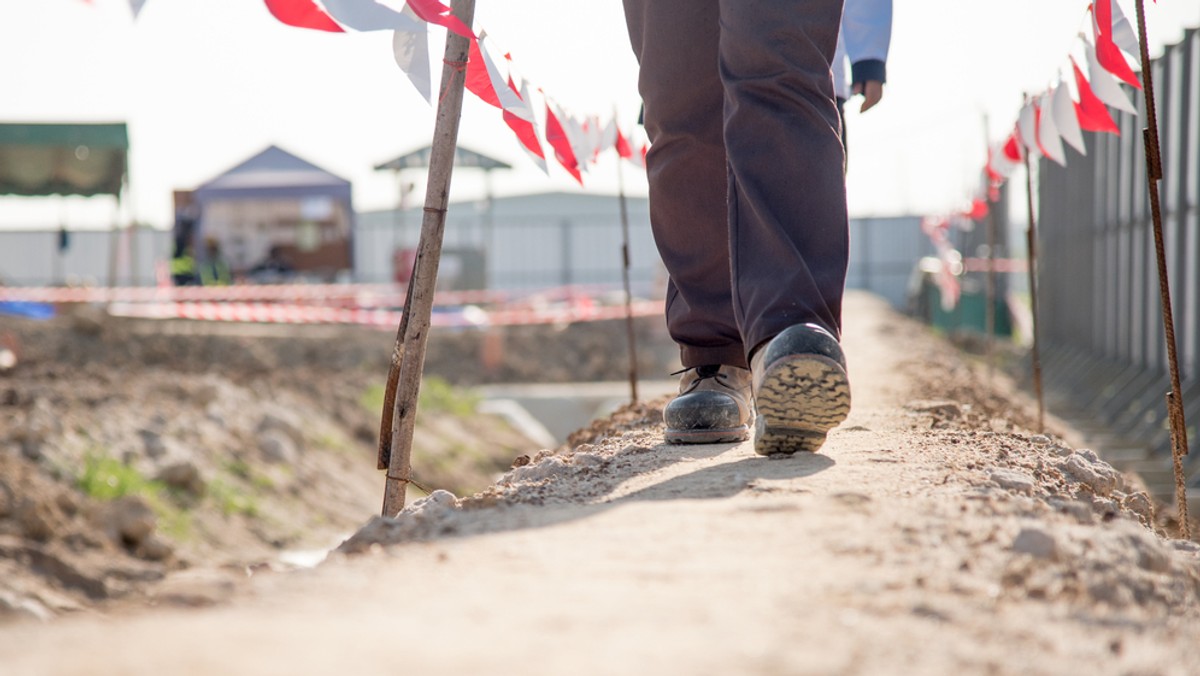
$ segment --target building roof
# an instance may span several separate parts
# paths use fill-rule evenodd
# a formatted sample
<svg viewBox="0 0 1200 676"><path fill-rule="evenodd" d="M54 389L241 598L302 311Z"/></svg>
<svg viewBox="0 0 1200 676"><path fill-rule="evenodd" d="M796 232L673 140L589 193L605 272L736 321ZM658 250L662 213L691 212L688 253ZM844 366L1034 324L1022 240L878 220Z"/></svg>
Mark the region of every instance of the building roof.
<svg viewBox="0 0 1200 676"><path fill-rule="evenodd" d="M273 145L199 186L195 192L196 199L201 202L217 199L296 198L311 196L331 196L350 202L351 182L278 147Z"/></svg>
<svg viewBox="0 0 1200 676"><path fill-rule="evenodd" d="M62 123L12 123L0 125L0 194L29 196L72 195L92 196L110 194L118 197L125 182L127 169L128 137L126 123Z"/></svg>
<svg viewBox="0 0 1200 676"><path fill-rule="evenodd" d="M503 169L511 169L512 166L502 161L459 146L455 150L454 166L459 167L479 168L484 170ZM374 167L377 170L397 170L429 167L432 150L432 145L416 150Z"/></svg>

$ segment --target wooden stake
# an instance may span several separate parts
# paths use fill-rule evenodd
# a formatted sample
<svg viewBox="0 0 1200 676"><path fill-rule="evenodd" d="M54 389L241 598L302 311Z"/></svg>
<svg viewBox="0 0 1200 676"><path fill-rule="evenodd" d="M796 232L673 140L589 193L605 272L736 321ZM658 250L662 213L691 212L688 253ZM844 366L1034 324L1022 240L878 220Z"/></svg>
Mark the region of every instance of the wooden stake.
<svg viewBox="0 0 1200 676"><path fill-rule="evenodd" d="M387 469L382 516L393 517L404 507L407 484L412 482L411 451L418 397L432 312L432 305L441 253L449 191L461 114L469 43L467 39L448 30L433 144L431 154L421 235L403 319L397 336L398 342L393 352L393 364L399 361L393 409L385 408L385 417L392 411L390 442L386 448L380 442L380 460L386 453ZM465 25L472 25L475 0L452 0L452 11Z"/></svg>

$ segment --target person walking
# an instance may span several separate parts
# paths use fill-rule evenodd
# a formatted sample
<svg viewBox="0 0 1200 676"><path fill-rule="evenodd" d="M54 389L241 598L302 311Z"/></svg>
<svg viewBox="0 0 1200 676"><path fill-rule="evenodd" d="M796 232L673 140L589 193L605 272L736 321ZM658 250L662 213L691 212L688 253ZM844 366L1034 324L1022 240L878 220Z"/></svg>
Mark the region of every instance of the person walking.
<svg viewBox="0 0 1200 676"><path fill-rule="evenodd" d="M843 292L848 256L848 225L840 125L831 72L842 11L841 0L623 0L632 47L640 65L639 84L650 147L647 164L652 231L669 276L666 304L667 329L681 350L680 394L663 411L668 443L712 443L747 439L753 419L757 453L768 454L819 450L830 430L849 414L850 392L845 359L839 344Z"/></svg>

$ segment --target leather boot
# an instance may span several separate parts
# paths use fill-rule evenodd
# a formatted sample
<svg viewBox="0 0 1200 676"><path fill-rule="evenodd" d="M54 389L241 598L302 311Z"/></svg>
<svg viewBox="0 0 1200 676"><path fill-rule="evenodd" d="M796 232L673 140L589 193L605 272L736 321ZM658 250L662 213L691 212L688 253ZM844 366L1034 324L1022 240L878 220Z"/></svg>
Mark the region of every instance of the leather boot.
<svg viewBox="0 0 1200 676"><path fill-rule="evenodd" d="M850 391L844 355L836 338L817 324L803 324L789 327L757 350L751 360L756 418L755 451L763 455L781 453L816 452L824 443L829 430L841 423L847 416L850 409Z"/></svg>
<svg viewBox="0 0 1200 676"><path fill-rule="evenodd" d="M686 370L681 378L679 395L664 408L665 436L667 442L677 444L699 444L741 441L748 438L751 414L751 379L749 370L727 365L707 365Z"/></svg>

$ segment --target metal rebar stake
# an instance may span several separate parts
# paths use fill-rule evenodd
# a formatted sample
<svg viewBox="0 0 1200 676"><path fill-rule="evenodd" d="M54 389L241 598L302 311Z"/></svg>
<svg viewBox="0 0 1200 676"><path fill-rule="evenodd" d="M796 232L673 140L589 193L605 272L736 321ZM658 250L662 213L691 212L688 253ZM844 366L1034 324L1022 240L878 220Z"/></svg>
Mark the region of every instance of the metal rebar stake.
<svg viewBox="0 0 1200 676"><path fill-rule="evenodd" d="M1036 225L1033 202L1032 178L1031 163L1029 157L1029 146L1025 145L1024 157L1027 178L1026 182L1028 210L1028 227L1026 232L1028 269L1028 279L1030 295L1032 346L1031 356L1033 376L1038 408L1037 423L1037 430L1039 434L1044 432L1044 400L1038 326L1038 296L1036 280Z"/></svg>
<svg viewBox="0 0 1200 676"><path fill-rule="evenodd" d="M1160 295L1171 385L1171 390L1166 396L1171 434L1172 455L1177 505L1181 536L1187 540L1191 537L1186 490L1186 479L1181 460L1189 451L1176 348L1176 341L1169 285L1159 191L1159 183L1162 178L1161 152L1153 87L1153 79L1147 41L1144 0L1135 0L1139 35L1143 88L1147 117L1147 126L1143 131L1149 193L1160 290Z"/></svg>

